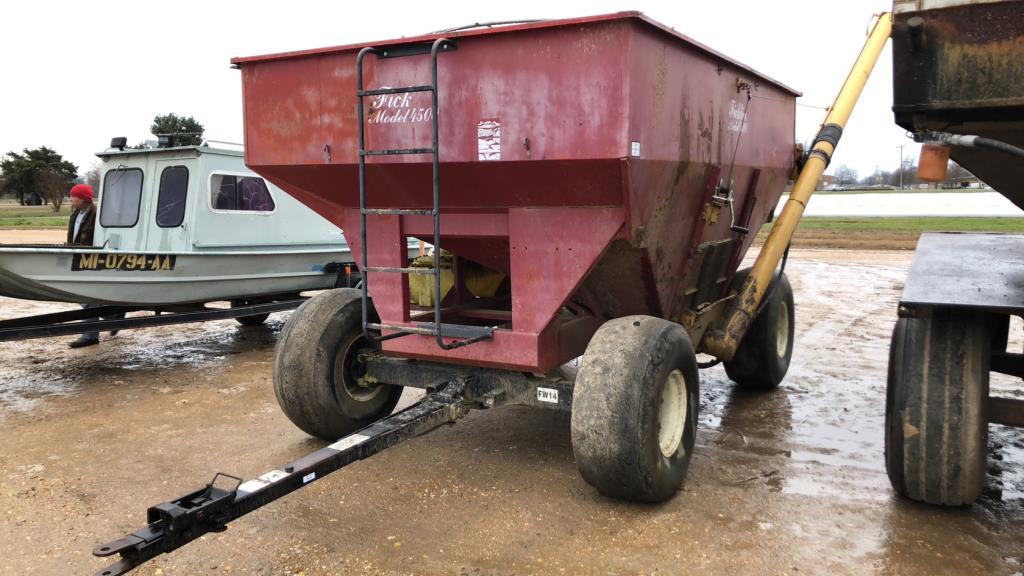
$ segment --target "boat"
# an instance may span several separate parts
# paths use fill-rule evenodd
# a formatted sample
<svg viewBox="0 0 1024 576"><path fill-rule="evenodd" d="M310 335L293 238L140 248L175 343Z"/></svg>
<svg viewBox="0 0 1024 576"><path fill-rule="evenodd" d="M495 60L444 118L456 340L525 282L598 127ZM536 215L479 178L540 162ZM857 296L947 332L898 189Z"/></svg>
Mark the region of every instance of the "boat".
<svg viewBox="0 0 1024 576"><path fill-rule="evenodd" d="M220 301L250 301L334 287L344 272L357 270L342 230L245 166L242 149L205 142L201 145L175 146L172 139L164 147L137 149L124 147L123 139L113 139L111 147L96 155L102 160L94 246L0 244L0 296L23 299L123 306L163 306ZM409 257L416 257L417 244L408 244Z"/></svg>

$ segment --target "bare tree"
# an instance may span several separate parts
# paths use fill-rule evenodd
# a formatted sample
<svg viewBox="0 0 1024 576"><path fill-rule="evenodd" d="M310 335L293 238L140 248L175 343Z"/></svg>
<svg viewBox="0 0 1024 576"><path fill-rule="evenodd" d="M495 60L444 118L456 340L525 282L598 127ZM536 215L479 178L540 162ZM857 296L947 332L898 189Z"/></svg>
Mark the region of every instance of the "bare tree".
<svg viewBox="0 0 1024 576"><path fill-rule="evenodd" d="M52 207L54 212L59 212L64 200L65 194L69 188L69 181L64 174L48 168L42 168L37 175L37 189Z"/></svg>
<svg viewBox="0 0 1024 576"><path fill-rule="evenodd" d="M915 188L919 182L917 176L917 163L915 159L910 159L904 162L900 170L893 172L893 177L890 184L898 186L902 183L903 187ZM902 179L899 177L902 171Z"/></svg>
<svg viewBox="0 0 1024 576"><path fill-rule="evenodd" d="M877 186L884 185L891 177L891 173L884 171L877 167L873 173L866 175L859 180L859 184L865 186Z"/></svg>
<svg viewBox="0 0 1024 576"><path fill-rule="evenodd" d="M94 194L98 195L101 176L101 164L97 159L86 172L82 178L86 184L90 185L94 191Z"/></svg>
<svg viewBox="0 0 1024 576"><path fill-rule="evenodd" d="M849 166L843 165L837 167L834 173L837 185L842 186L851 185L857 183L857 171Z"/></svg>

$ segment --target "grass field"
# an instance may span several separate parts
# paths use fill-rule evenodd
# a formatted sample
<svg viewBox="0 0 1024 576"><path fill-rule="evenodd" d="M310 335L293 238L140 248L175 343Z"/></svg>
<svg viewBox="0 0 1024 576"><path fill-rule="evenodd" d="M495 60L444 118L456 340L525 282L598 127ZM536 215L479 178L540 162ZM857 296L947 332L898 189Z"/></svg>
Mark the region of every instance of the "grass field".
<svg viewBox="0 0 1024 576"><path fill-rule="evenodd" d="M793 237L793 246L857 249L914 249L921 232L977 232L1024 233L1024 218L988 217L805 217ZM763 242L771 228L769 224L759 233L758 242Z"/></svg>
<svg viewBox="0 0 1024 576"><path fill-rule="evenodd" d="M37 228L60 227L66 226L71 212L70 203L65 203L59 212L54 213L51 206L21 206L14 203L1 203L0 208L0 227L13 228Z"/></svg>
<svg viewBox="0 0 1024 576"><path fill-rule="evenodd" d="M957 194L974 193L995 192L990 188L949 188L927 189L914 189L908 188L903 190L895 189L857 189L835 190L815 190L814 195L850 195L873 194L894 194L911 193L934 194Z"/></svg>
<svg viewBox="0 0 1024 576"><path fill-rule="evenodd" d="M919 233L925 231L968 232L1024 232L1024 218L990 217L804 217L798 229L808 231L819 230L855 232L912 232Z"/></svg>

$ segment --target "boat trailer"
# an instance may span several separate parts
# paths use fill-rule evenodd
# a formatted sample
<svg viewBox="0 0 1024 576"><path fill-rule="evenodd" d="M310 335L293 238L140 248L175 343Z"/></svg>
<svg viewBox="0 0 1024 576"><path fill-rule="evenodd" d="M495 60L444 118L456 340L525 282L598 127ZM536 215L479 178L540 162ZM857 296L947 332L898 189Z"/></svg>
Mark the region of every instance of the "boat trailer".
<svg viewBox="0 0 1024 576"><path fill-rule="evenodd" d="M294 293L288 293L231 301L231 308L208 307L208 303L159 307L103 305L80 309L0 320L0 342L64 336L93 332L115 331L218 320L235 318L243 325L258 325L271 313L296 309L310 298ZM354 266L342 266L336 263L332 263L325 267L326 272L336 274L335 287L356 287L361 281L361 276ZM151 311L152 315L126 318L125 313Z"/></svg>
<svg viewBox="0 0 1024 576"><path fill-rule="evenodd" d="M176 499L148 507L146 526L117 540L93 548L93 556L109 557L119 553L121 559L95 574L99 576L119 576L162 554L171 552L208 533L225 531L229 523L353 463L374 455L402 442L458 420L472 409L485 409L507 404L530 405L565 411L571 411L573 386L563 378L541 377L483 368L473 368L375 356L367 359L368 370L367 379L394 382L400 379L406 387L422 388L428 393L416 404L352 433L321 449L247 481L231 474L217 473L206 486Z"/></svg>
<svg viewBox="0 0 1024 576"><path fill-rule="evenodd" d="M165 308L118 306L103 306L37 315L0 321L0 342L72 335L90 332L114 331L235 318L241 319L294 309L308 299L294 294L280 300L225 308L213 308L202 305L184 308L180 306ZM125 318L124 314L138 311L154 311L153 315L139 317Z"/></svg>

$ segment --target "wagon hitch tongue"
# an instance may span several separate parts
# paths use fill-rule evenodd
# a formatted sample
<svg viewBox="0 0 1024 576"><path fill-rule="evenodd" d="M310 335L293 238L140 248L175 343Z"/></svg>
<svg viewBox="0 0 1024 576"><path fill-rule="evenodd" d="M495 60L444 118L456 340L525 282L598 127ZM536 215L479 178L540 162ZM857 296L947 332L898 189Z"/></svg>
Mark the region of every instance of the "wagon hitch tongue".
<svg viewBox="0 0 1024 576"><path fill-rule="evenodd" d="M457 420L467 412L461 396L466 382L462 377L457 377L430 392L418 403L342 438L332 444L244 483L240 478L219 473L204 487L177 499L152 506L147 511L147 526L119 539L96 547L93 556L106 557L120 554L120 560L98 572L96 576L118 576L126 573L156 556L173 551L206 534L225 530L228 523L260 508L354 462L364 459L406 440Z"/></svg>

